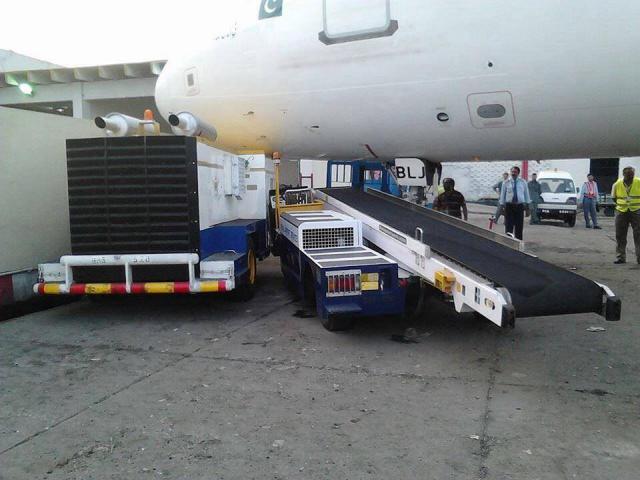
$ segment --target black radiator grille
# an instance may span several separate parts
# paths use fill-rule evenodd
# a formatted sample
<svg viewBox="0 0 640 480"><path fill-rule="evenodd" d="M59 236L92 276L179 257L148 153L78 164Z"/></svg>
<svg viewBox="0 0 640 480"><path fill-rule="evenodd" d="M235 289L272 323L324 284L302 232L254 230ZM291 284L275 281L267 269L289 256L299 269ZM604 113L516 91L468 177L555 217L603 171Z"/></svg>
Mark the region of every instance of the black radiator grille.
<svg viewBox="0 0 640 480"><path fill-rule="evenodd" d="M199 253L199 239L196 148L195 139L187 137L160 136L146 137L75 139L67 141L67 159L72 254L145 253L165 253L188 252Z"/></svg>

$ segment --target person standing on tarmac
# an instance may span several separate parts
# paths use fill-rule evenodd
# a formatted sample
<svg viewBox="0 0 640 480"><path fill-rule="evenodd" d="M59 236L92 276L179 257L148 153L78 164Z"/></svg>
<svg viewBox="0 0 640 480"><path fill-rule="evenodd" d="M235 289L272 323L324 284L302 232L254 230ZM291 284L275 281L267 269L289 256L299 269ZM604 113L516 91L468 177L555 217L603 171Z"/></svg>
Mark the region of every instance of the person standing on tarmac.
<svg viewBox="0 0 640 480"><path fill-rule="evenodd" d="M492 187L495 192L500 196L503 183L509 178L509 174L508 172L504 172L502 176L502 179L500 180ZM499 203L498 201L498 203L494 217L494 222L497 226L500 216L501 216L501 207Z"/></svg>
<svg viewBox="0 0 640 480"><path fill-rule="evenodd" d="M468 212L464 196L459 192L455 190L455 181L451 178L447 178L443 180L444 192L437 197L434 203L434 209L457 218L463 218L466 222L468 219Z"/></svg>
<svg viewBox="0 0 640 480"><path fill-rule="evenodd" d="M520 178L520 169L517 165L511 168L511 178L503 182L499 203L501 210L504 214L505 218L505 233L514 235L519 240L523 240L523 234L524 216L530 216L530 200L527 182Z"/></svg>
<svg viewBox="0 0 640 480"><path fill-rule="evenodd" d="M602 229L598 224L597 214L596 209L599 192L597 183L594 180L593 174L589 173L587 177L587 182L584 182L581 188L578 199L578 203L583 205L583 208L586 228Z"/></svg>
<svg viewBox="0 0 640 480"><path fill-rule="evenodd" d="M622 264L626 263L626 252L628 228L631 226L633 233L637 262L640 264L640 179L635 178L635 170L631 167L627 167L623 169L623 178L618 180L612 187L612 196L616 206L615 228L616 232L616 250L617 258L614 264Z"/></svg>
<svg viewBox="0 0 640 480"><path fill-rule="evenodd" d="M528 182L528 186L529 194L531 201L531 215L530 224L541 224L539 217L538 212L538 206L542 201L541 190L541 186L537 179L537 174L533 172L532 176L532 180Z"/></svg>

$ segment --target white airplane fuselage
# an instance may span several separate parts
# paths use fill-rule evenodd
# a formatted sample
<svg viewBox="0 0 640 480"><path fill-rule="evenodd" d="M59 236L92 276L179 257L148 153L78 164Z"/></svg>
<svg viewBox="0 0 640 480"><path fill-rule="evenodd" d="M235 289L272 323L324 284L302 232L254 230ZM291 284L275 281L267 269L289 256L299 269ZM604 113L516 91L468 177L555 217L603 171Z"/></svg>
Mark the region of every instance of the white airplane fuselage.
<svg viewBox="0 0 640 480"><path fill-rule="evenodd" d="M435 162L456 161L628 156L640 154L640 2L625 0L539 0L530 2L458 0L251 0L255 5L255 24L168 62L156 85L156 102L163 116L186 110L216 128L218 147L232 151L254 150L277 151L288 157L340 159L417 157ZM282 13L270 17L279 5Z"/></svg>

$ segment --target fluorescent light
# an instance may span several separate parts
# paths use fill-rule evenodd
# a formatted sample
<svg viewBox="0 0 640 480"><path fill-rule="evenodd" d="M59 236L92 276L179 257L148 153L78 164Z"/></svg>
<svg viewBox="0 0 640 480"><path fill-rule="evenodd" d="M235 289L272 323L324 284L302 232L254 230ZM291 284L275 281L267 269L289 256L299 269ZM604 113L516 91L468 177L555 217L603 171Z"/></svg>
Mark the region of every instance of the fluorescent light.
<svg viewBox="0 0 640 480"><path fill-rule="evenodd" d="M32 95L33 93L33 86L28 83L20 83L18 86L19 89L23 94L28 95Z"/></svg>

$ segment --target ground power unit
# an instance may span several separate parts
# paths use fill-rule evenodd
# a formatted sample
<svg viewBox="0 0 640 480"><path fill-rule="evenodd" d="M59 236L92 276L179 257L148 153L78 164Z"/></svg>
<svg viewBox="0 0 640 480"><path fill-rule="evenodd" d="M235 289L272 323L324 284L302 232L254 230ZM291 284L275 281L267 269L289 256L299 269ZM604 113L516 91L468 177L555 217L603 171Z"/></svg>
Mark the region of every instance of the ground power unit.
<svg viewBox="0 0 640 480"><path fill-rule="evenodd" d="M129 136L67 140L68 186L71 252L60 259L59 263L39 265L39 281L34 287L35 293L84 295L224 292L238 290L238 294L250 296L255 284L257 261L269 256L267 217L268 192L273 186L272 162L263 155L234 155L214 148L194 137L182 136Z"/></svg>

